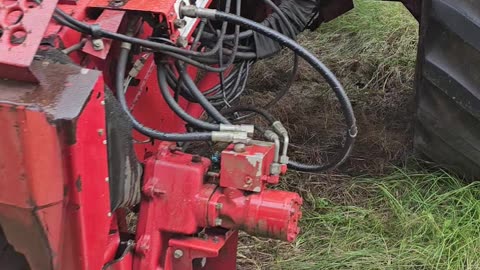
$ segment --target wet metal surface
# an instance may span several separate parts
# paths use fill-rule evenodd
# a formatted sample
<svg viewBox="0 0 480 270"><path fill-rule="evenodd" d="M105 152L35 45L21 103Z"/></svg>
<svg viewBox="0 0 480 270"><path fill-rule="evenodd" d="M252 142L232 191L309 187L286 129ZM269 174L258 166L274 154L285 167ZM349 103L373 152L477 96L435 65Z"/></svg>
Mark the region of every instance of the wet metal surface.
<svg viewBox="0 0 480 270"><path fill-rule="evenodd" d="M76 118L80 113L98 79L100 72L81 68L73 65L65 64L52 63L45 61L35 61L32 65L32 69L36 75L41 80L39 84L9 80L1 80L0 83L0 104L4 103L27 107L45 112L49 117L51 121L60 120L70 120Z"/></svg>

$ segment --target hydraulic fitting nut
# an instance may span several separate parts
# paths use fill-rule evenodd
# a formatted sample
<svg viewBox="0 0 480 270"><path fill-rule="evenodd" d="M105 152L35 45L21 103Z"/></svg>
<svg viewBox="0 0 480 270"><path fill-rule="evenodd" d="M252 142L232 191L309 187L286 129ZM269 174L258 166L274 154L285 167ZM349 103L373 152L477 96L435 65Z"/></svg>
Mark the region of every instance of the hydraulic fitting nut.
<svg viewBox="0 0 480 270"><path fill-rule="evenodd" d="M277 132L278 132L278 133L283 135L288 134L288 132L281 122L280 121L276 121L272 124L272 128Z"/></svg>
<svg viewBox="0 0 480 270"><path fill-rule="evenodd" d="M248 144L251 140L246 132L232 131L213 131L212 134L212 141L223 142L243 143Z"/></svg>
<svg viewBox="0 0 480 270"><path fill-rule="evenodd" d="M272 163L270 167L270 173L273 175L280 175L281 173L281 164L277 163Z"/></svg>
<svg viewBox="0 0 480 270"><path fill-rule="evenodd" d="M284 155L283 154L280 158L280 163L283 164L288 164L289 160L289 157Z"/></svg>
<svg viewBox="0 0 480 270"><path fill-rule="evenodd" d="M246 132L249 136L253 135L254 131L254 126L252 125L232 125L220 124L220 131L225 131L242 132Z"/></svg>

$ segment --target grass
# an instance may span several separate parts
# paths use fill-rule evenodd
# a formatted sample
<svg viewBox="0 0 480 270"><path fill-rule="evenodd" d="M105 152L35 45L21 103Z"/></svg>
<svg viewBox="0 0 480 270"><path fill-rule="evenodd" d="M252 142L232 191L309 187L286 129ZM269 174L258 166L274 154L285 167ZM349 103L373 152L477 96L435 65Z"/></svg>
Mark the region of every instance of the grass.
<svg viewBox="0 0 480 270"><path fill-rule="evenodd" d="M411 156L412 121L414 112L414 96L413 85L418 24L400 4L368 0L357 0L355 10L299 38L302 44L316 54L339 77L352 101L357 117L360 132L354 152L348 163L336 172L325 175L315 175L290 172L281 187L301 194L305 201L301 235L295 243L290 244L243 235L239 249L239 269L294 269L298 270L337 269L480 269L480 183L467 184L439 169L424 170L417 162L409 163ZM302 63L299 75L291 92L272 112L288 127L292 135L291 157L307 162L323 162L336 150L342 127L336 100L319 76ZM249 102L264 103L266 98L275 94L269 89L277 89L287 75L290 59L285 51L281 56L258 64L250 88L253 98Z"/></svg>
<svg viewBox="0 0 480 270"><path fill-rule="evenodd" d="M302 223L303 233L293 245L273 244L273 241L257 242L257 249L268 249L274 246L274 251L257 266L261 269L426 269L480 269L479 237L480 227L480 183L466 185L445 172L429 173L397 169L394 173L382 178L359 178L344 191L344 196L356 198L354 204L340 203L311 194L307 197L307 203ZM241 254L248 251L240 248ZM265 264L265 259L270 260Z"/></svg>

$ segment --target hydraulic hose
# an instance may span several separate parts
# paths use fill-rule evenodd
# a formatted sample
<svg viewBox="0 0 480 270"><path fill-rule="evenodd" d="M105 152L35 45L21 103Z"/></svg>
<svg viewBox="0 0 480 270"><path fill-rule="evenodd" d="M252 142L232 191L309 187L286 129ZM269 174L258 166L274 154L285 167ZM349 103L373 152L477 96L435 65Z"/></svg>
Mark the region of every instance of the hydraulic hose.
<svg viewBox="0 0 480 270"><path fill-rule="evenodd" d="M308 172L317 172L334 169L343 163L352 151L353 145L358 132L355 118L352 106L341 84L332 72L319 60L310 52L290 38L282 34L263 25L242 17L209 9L198 8L194 6L181 7L180 11L183 16L205 18L213 20L224 21L241 25L274 40L280 44L292 50L306 61L315 69L320 73L334 92L339 101L345 120L347 126L345 143L339 155L332 162L325 165L309 165L291 161L289 167L296 170Z"/></svg>
<svg viewBox="0 0 480 270"><path fill-rule="evenodd" d="M248 112L255 113L260 115L267 120L270 125L274 123L276 121L275 119L270 113L263 109L251 106L245 105L241 105L239 106L231 107L224 110L222 112L227 115L232 114L238 112Z"/></svg>
<svg viewBox="0 0 480 270"><path fill-rule="evenodd" d="M189 124L196 127L200 129L218 131L220 130L220 125L206 122L200 120L192 116L185 112L175 100L170 93L167 81L165 66L159 65L157 67L157 74L159 85L160 91L164 99L170 108L181 118Z"/></svg>
<svg viewBox="0 0 480 270"><path fill-rule="evenodd" d="M187 89L190 93L200 104L211 117L220 123L227 124L231 123L213 106L198 88L195 83L185 70L184 66L177 61L176 66L181 78L185 85Z"/></svg>
<svg viewBox="0 0 480 270"><path fill-rule="evenodd" d="M180 134L182 133L165 133L152 129L141 124L131 113L127 105L123 89L124 77L128 60L128 56L130 49L131 45L127 43L122 43L121 49L117 65L115 77L116 94L121 106L132 123L133 127L139 132L146 136L156 139L166 141L208 141L212 140L212 134L209 132L203 132Z"/></svg>

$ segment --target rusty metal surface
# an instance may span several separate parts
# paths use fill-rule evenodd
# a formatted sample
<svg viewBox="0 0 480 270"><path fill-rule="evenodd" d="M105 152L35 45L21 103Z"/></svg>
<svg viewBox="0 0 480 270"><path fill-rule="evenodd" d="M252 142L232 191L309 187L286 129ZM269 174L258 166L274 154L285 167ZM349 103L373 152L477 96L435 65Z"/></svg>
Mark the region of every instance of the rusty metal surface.
<svg viewBox="0 0 480 270"><path fill-rule="evenodd" d="M29 68L37 51L50 20L57 2L56 0L45 0L40 6L34 0L4 0L0 2L0 73L2 78L13 79L23 81L36 81L34 75Z"/></svg>

